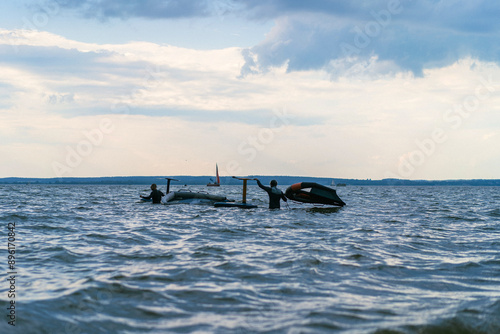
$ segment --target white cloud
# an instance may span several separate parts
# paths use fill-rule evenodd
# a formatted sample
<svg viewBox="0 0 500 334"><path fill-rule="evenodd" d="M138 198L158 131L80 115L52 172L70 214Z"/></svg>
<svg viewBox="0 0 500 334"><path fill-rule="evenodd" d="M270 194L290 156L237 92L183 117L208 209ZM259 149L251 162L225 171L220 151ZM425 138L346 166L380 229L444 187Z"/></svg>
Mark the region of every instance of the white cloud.
<svg viewBox="0 0 500 334"><path fill-rule="evenodd" d="M0 49L5 57L0 69L3 74L0 84L10 92L0 97L0 153L11 163L0 166L0 176L55 176L54 161L67 167L64 176L107 175L212 174L215 161L227 174L231 162L236 162L242 174L295 174L340 177L381 178L388 172L399 174L399 159L411 159L420 148L417 143L430 138L436 128L444 129L448 138L445 142L436 144L432 154L425 154L425 161L414 169L409 178L446 178L446 166L453 165L453 177L481 177L476 171L482 162L481 175L493 175L499 154L492 147L499 147L498 136L484 136L496 132L500 101L500 69L496 64L465 58L446 67L425 69L421 78L404 71L387 75L392 64L373 58L357 76L340 75L332 82L329 68L288 71L286 65L270 67L266 72L239 77L244 60L239 48L200 51L150 43L134 43L101 45L82 43L44 32L25 32L3 30L0 34ZM455 105L470 103L481 85L479 103L467 118L453 110ZM84 152L79 162L66 160L72 151ZM488 141L490 159L479 152L484 139ZM285 122L275 114L285 111L290 115ZM101 129L103 120L111 122L112 130ZM475 159L475 164L463 163L464 159ZM95 134L93 144L88 133ZM468 145L462 145L462 138L466 138ZM361 75L367 71L374 75Z"/></svg>

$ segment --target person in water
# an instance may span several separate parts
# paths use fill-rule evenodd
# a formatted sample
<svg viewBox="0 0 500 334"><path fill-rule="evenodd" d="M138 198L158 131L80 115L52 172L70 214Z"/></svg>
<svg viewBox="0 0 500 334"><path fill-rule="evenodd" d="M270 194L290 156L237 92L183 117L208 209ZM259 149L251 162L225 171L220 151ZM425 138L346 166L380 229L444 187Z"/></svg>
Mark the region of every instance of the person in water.
<svg viewBox="0 0 500 334"><path fill-rule="evenodd" d="M277 181L273 179L270 183L270 187L269 187L262 185L258 178L253 179L258 182L257 183L259 187L267 192L269 196L269 209L279 209L280 207L280 200L282 199L286 202L287 202L287 198L285 196L282 191L277 188Z"/></svg>
<svg viewBox="0 0 500 334"><path fill-rule="evenodd" d="M152 184L151 186L151 190L152 190L149 196L142 196L142 195L139 197L146 199L152 199L152 200L154 204L158 204L161 203L161 198L166 195L165 194L159 190L158 191L157 186L156 184Z"/></svg>

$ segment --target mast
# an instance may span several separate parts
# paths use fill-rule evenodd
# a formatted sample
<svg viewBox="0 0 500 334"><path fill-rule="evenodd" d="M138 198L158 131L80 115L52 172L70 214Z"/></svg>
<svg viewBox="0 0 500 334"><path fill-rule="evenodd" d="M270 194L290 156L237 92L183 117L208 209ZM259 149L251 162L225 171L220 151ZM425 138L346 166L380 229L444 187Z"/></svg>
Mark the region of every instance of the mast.
<svg viewBox="0 0 500 334"><path fill-rule="evenodd" d="M220 179L219 177L218 166L216 162L216 183L219 184L220 184Z"/></svg>
<svg viewBox="0 0 500 334"><path fill-rule="evenodd" d="M167 195L170 191L170 183L172 180L175 181L179 181L179 180L171 178L166 178L167 180L167 186L166 193Z"/></svg>

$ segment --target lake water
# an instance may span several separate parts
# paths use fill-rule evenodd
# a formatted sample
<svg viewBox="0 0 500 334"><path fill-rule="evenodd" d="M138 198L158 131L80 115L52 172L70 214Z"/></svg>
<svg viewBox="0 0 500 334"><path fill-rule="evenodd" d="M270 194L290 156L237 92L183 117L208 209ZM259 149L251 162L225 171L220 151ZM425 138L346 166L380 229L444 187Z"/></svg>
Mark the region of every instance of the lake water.
<svg viewBox="0 0 500 334"><path fill-rule="evenodd" d="M0 333L378 333L500 333L500 189L495 187L341 187L336 190L347 206L339 209L316 208L301 204L291 204L279 210L267 210L267 194L252 184L248 192L248 201L260 206L250 210L193 205L155 205L138 201L139 194L149 194L148 186L106 186L0 185L1 258ZM15 298L8 297L11 286L8 262L8 223L15 223ZM225 186L215 188L192 186L191 190L222 194L241 200L241 186ZM8 324L11 300L15 302L15 327Z"/></svg>

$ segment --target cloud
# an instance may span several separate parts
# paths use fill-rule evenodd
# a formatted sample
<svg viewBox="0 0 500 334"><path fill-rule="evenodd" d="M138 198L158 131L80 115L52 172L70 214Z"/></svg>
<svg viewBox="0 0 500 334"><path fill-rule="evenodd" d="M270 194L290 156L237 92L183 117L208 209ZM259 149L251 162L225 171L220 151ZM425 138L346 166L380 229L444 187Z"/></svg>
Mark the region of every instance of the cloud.
<svg viewBox="0 0 500 334"><path fill-rule="evenodd" d="M138 42L116 45L98 45L76 42L45 32L0 30L0 70L4 75L0 80L6 94L2 95L1 105L22 105L26 109L49 110L53 113L59 113L67 117L77 117L85 115L125 114L130 115L165 116L200 122L211 120L236 123L257 124L265 123L273 109L279 106L269 94L269 81L265 77L252 80L239 80L238 75L242 59L240 49L234 48L201 51L143 42ZM313 118L304 123L315 122Z"/></svg>
<svg viewBox="0 0 500 334"><path fill-rule="evenodd" d="M87 17L105 20L111 18L181 19L234 16L254 22L275 21L276 25L262 42L241 52L246 60L241 69L241 76L264 72L273 67L287 66L288 71L300 71L312 69L328 69L334 78L351 75L366 67L364 75L379 76L409 71L418 76L422 75L424 69L449 65L463 58L472 57L486 61L500 62L500 47L496 41L500 27L500 3L486 0L471 1L465 0L423 0L419 1L403 0L317 0L313 1L291 0L227 0L207 1L163 0L131 0L120 2L109 0L57 0L61 9L70 9Z"/></svg>
<svg viewBox="0 0 500 334"><path fill-rule="evenodd" d="M175 18L200 17L209 15L209 8L208 1L163 0L147 0L125 1L103 0L59 0L58 3L61 8L77 10L87 17L96 17L101 19L116 18L122 18L124 19L133 17L150 18L156 19L163 18Z"/></svg>
<svg viewBox="0 0 500 334"><path fill-rule="evenodd" d="M82 163L64 175L124 175L145 174L212 173L215 156L222 171L234 160L242 167L240 174L270 173L383 178L388 170L397 172L398 159L420 149L416 142L428 139L437 127L445 130L449 140L435 149L434 156L426 158L425 166L417 166L412 178L476 177L475 168L452 162L458 157L465 159L476 157L484 138L479 133L493 133L500 105L499 84L500 70L497 65L467 58L446 67L426 69L423 78L407 74L388 75L375 81L368 78L329 80L335 70L353 75L389 73L399 65L374 54L362 61L344 58L334 59L326 52L309 62L281 51L293 44L294 35L280 41L297 22L310 25L312 16L281 18L261 52L273 49L281 60L276 62L271 53L267 59L268 68L262 68L263 59L248 51L247 57L254 61L253 70L263 73L238 79L243 62L242 49L196 50L144 42L99 45L68 40L46 32L28 31L0 31L1 72L0 117L0 152L12 165L1 165L0 175L37 175L54 176L52 161L66 163L72 149L85 152ZM111 119L114 128L95 144L88 156L84 150L90 134L100 129L101 121ZM347 21L316 20L316 33L329 37L327 33L348 25ZM466 118L455 112L455 105L470 103L477 92L482 95L478 107ZM497 174L498 153L492 152L493 159L483 177ZM320 41L303 38L308 48L321 46ZM275 112L286 111L290 117L280 123ZM463 136L470 128L475 132L466 138L472 144L464 148ZM488 138L488 147L497 148L499 136ZM491 83L478 90L483 81L491 73ZM31 157L30 150L37 150L36 164ZM450 164L459 166L449 174ZM301 66L300 71L289 69L293 66Z"/></svg>
<svg viewBox="0 0 500 334"><path fill-rule="evenodd" d="M286 64L289 71L327 68L337 74L353 73L352 67L345 68L347 63L359 68L359 64L375 59L386 64L381 71L381 74L409 71L421 76L425 68L440 67L449 65L463 58L472 57L487 61L500 61L500 48L496 42L500 26L500 22L497 18L500 11L500 4L486 1L471 2L458 0L452 1L422 1L416 2L393 0L385 1L328 1L308 2L286 1L254 2L246 1L247 7L255 13L275 17L276 25L263 42L244 51L246 62L242 69L242 75L265 71L272 67ZM387 64L393 64L392 69L387 68ZM342 63L341 67L334 66Z"/></svg>

